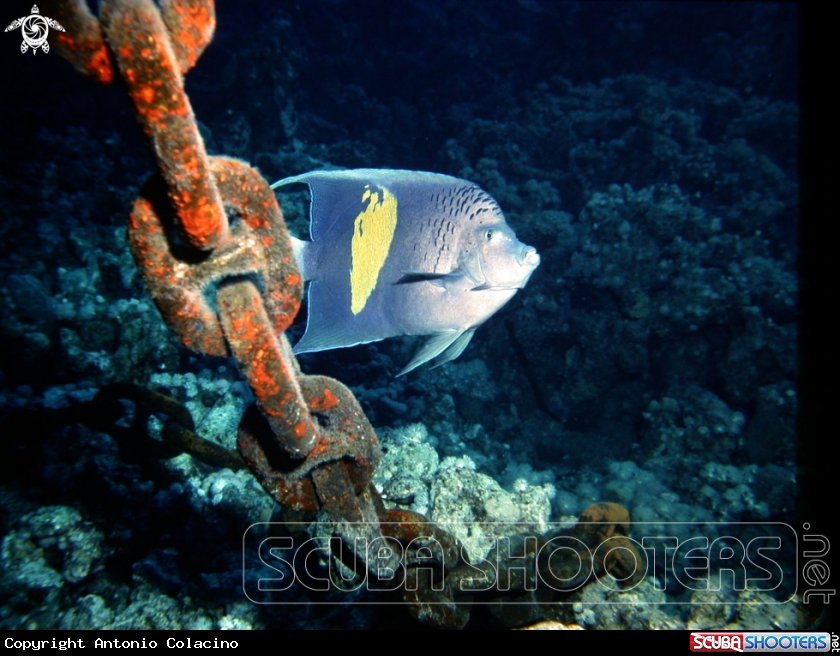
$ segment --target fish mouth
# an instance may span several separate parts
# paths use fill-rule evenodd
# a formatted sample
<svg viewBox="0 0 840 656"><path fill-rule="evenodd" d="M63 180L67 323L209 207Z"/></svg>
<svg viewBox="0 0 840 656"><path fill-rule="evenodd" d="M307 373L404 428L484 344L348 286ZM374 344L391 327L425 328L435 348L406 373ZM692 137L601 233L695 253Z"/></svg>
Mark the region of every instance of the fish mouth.
<svg viewBox="0 0 840 656"><path fill-rule="evenodd" d="M506 260L502 269L503 276L499 280L499 276L487 275L482 271L485 282L474 287L473 291L487 290L506 291L521 289L525 287L533 272L540 264L540 257L535 248L528 246L524 246L515 253L513 258ZM491 268L490 274L494 273Z"/></svg>
<svg viewBox="0 0 840 656"><path fill-rule="evenodd" d="M541 259L535 248L531 247L527 247L518 260L520 265L528 270L527 274L524 277L519 286L520 289L524 288L531 276L534 270L539 266Z"/></svg>
<svg viewBox="0 0 840 656"><path fill-rule="evenodd" d="M535 248L531 247L527 247L518 259L518 263L523 266L530 267L534 269L541 263L541 259Z"/></svg>

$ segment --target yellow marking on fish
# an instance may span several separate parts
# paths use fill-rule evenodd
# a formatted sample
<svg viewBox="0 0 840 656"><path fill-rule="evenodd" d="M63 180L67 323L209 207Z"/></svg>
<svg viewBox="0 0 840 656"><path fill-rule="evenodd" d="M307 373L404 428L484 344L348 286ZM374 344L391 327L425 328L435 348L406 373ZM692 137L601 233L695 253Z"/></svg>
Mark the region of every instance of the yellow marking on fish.
<svg viewBox="0 0 840 656"><path fill-rule="evenodd" d="M371 293L376 287L379 274L387 259L397 223L397 200L385 187L380 187L378 191L371 191L367 184L362 197L362 202L369 200L367 207L355 218L351 249L352 261L350 275L351 301L351 310L355 315L363 310Z"/></svg>

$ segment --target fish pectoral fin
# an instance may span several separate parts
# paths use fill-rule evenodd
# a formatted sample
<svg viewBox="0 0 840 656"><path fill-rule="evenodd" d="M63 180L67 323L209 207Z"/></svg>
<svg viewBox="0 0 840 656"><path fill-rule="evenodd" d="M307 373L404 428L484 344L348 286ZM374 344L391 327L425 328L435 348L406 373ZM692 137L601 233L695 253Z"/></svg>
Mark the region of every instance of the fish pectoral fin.
<svg viewBox="0 0 840 656"><path fill-rule="evenodd" d="M447 280L459 277L462 275L458 270L448 273L439 273L419 271L413 271L407 270L402 272L402 276L393 284L404 284L420 282L431 282L434 284L440 284Z"/></svg>
<svg viewBox="0 0 840 656"><path fill-rule="evenodd" d="M456 358L461 354L469 343L475 331L475 328L469 328L462 331L454 330L436 334L429 338L412 359L396 376L399 377L428 362L434 360L432 368L439 366Z"/></svg>
<svg viewBox="0 0 840 656"><path fill-rule="evenodd" d="M494 286L487 283L485 283L474 287L469 291L485 291L492 290L499 291L503 290L518 289L522 286L510 286L498 285Z"/></svg>

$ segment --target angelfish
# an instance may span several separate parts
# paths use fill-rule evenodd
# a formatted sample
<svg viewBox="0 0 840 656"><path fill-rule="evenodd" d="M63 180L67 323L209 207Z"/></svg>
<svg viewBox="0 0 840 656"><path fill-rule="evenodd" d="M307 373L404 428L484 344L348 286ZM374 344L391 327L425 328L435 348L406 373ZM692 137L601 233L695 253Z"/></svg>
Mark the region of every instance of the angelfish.
<svg viewBox="0 0 840 656"><path fill-rule="evenodd" d="M457 358L467 346L476 329L522 289L541 260L535 249L520 242L508 224L496 200L472 182L441 174L400 170L361 169L312 172L283 179L270 186L274 188L305 182L310 189L310 242L292 238L294 251L308 288L308 318L305 333L293 350L298 354L358 345L400 335L428 335L432 336L398 375L402 375L429 361L436 366Z"/></svg>

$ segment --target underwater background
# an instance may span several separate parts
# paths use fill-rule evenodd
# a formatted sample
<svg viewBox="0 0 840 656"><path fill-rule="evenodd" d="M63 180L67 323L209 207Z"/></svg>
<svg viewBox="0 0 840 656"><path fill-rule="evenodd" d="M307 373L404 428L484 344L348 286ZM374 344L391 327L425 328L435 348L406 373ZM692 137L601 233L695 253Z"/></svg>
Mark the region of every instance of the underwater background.
<svg viewBox="0 0 840 656"><path fill-rule="evenodd" d="M410 337L299 357L304 372L333 376L351 387L382 442L384 455L374 481L387 500L441 521L517 521L543 531L550 522L570 522L593 502L624 504L633 520L688 538L699 525L712 540L744 522L796 524L799 177L799 8L793 3L556 2L544 0L316 0L288 2L218 1L216 37L185 81L209 153L239 157L257 167L268 181L323 168L391 168L436 171L476 182L497 200L520 240L537 248L543 261L525 288L479 330L459 360L395 379L419 343ZM124 89L103 86L78 74L55 53L20 54L19 31L0 39L0 71L5 97L0 133L0 426L3 430L0 466L0 628L372 628L414 624L401 607L318 605L303 591L291 606L254 605L243 594L242 534L250 525L278 515L252 474L208 467L184 455L164 461L125 456L112 437L77 423L46 430L19 420L89 401L106 384L129 381L170 395L188 407L200 435L234 449L238 421L253 397L232 361L190 353L169 331L146 292L128 249L125 228L131 205L155 165ZM791 586L796 562L788 552L778 558L787 581L773 591L696 591L662 583L672 574L655 570L617 605L604 587L589 584L548 617L587 628L796 628ZM291 233L308 236L308 193L278 194ZM31 10L25 2L4 3L5 23ZM470 627L494 626L497 619L477 607Z"/></svg>

